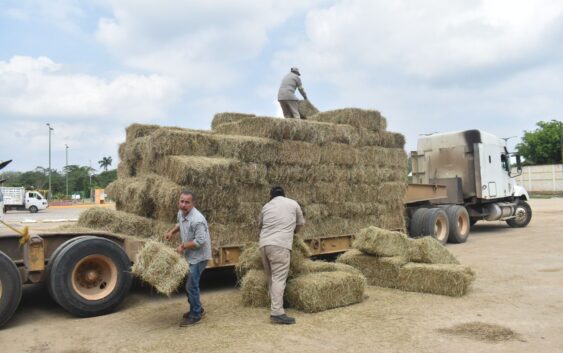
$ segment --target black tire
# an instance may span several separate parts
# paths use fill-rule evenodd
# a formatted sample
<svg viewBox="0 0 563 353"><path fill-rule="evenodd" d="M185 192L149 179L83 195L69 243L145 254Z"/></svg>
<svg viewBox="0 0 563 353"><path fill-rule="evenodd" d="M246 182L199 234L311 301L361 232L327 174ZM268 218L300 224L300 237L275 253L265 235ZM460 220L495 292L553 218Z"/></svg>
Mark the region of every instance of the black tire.
<svg viewBox="0 0 563 353"><path fill-rule="evenodd" d="M35 206L30 206L29 209L30 213L36 213L38 212L38 208Z"/></svg>
<svg viewBox="0 0 563 353"><path fill-rule="evenodd" d="M87 238L91 238L94 236L80 236L69 239L65 242L55 249L55 250L50 257L45 270L45 277L48 291L51 297L55 300L52 287L51 286L50 276L52 269L54 261L57 257L60 252L69 245L81 239Z"/></svg>
<svg viewBox="0 0 563 353"><path fill-rule="evenodd" d="M457 205L452 205L445 209L448 219L449 226L449 230L448 241L452 243L462 243L466 242L470 232L470 220L469 215L465 207Z"/></svg>
<svg viewBox="0 0 563 353"><path fill-rule="evenodd" d="M424 235L423 232L423 222L429 210L429 209L424 208L420 208L416 210L415 211L410 221L410 233L411 237L418 237Z"/></svg>
<svg viewBox="0 0 563 353"><path fill-rule="evenodd" d="M532 216L532 210L529 204L525 201L519 201L516 207L515 214L515 218L509 219L505 222L511 227L518 228L526 227L530 223Z"/></svg>
<svg viewBox="0 0 563 353"><path fill-rule="evenodd" d="M423 221L423 235L428 235L432 236L436 239L442 244L446 244L448 239L449 227L448 218L446 213L443 209L439 208L433 208L429 210L427 215Z"/></svg>
<svg viewBox="0 0 563 353"><path fill-rule="evenodd" d="M132 283L132 275L130 271L131 262L121 247L108 239L96 237L86 237L68 244L57 256L53 262L48 285L51 287L53 299L67 311L77 316L85 317L101 315L111 312L121 303L128 293Z"/></svg>
<svg viewBox="0 0 563 353"><path fill-rule="evenodd" d="M20 302L22 295L22 282L20 274L15 264L7 255L0 251L0 327L1 327L8 322L15 312Z"/></svg>

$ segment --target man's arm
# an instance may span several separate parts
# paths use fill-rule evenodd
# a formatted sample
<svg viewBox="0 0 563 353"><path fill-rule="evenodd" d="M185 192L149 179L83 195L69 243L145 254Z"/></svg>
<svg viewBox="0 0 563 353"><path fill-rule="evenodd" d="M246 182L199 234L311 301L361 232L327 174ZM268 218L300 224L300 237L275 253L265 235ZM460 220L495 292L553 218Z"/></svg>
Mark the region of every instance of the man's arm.
<svg viewBox="0 0 563 353"><path fill-rule="evenodd" d="M297 78L297 87L300 93L305 100L307 100L307 96L303 86L302 82L300 78Z"/></svg>
<svg viewBox="0 0 563 353"><path fill-rule="evenodd" d="M206 232L205 231L205 227L203 223L198 223L194 225L195 231L194 240L191 240L187 242L180 244L180 245L177 250L181 250L182 253L185 250L191 250L200 248L207 240Z"/></svg>
<svg viewBox="0 0 563 353"><path fill-rule="evenodd" d="M177 223L174 227L167 232L165 233L164 238L167 240L171 240L174 235L179 233L180 227L179 223L178 225Z"/></svg>
<svg viewBox="0 0 563 353"><path fill-rule="evenodd" d="M298 233L302 228L305 223L305 222L301 207L297 203L296 214L296 225L294 233Z"/></svg>

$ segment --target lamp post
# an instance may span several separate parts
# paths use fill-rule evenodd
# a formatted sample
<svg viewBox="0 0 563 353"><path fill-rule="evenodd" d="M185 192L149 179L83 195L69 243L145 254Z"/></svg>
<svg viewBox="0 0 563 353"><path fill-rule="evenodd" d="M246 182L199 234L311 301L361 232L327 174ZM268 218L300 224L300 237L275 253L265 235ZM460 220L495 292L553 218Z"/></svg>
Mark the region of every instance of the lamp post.
<svg viewBox="0 0 563 353"><path fill-rule="evenodd" d="M66 155L66 164L65 168L66 184L66 196L68 199L69 194L68 189L68 150L69 146L66 144L65 143Z"/></svg>
<svg viewBox="0 0 563 353"><path fill-rule="evenodd" d="M51 127L50 123L46 123L47 127L48 125L49 133L49 163L48 170L49 168L48 185L48 193L47 198L50 200L52 197L51 184L51 138L51 131L55 130L53 129L55 128Z"/></svg>

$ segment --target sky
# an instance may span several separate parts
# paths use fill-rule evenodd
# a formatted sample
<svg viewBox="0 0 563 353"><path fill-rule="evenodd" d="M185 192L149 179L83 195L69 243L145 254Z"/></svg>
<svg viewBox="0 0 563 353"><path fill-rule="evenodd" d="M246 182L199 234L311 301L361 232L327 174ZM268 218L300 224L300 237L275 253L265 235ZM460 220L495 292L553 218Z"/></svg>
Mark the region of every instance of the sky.
<svg viewBox="0 0 563 353"><path fill-rule="evenodd" d="M229 111L269 116L282 116L276 97L281 78L294 66L298 66L309 100L322 111L351 107L379 110L387 119L388 130L405 134L407 151L416 149L418 135L478 128L502 137L515 137L507 141L511 150L525 131L535 130L537 121L563 118L563 0L397 0L391 1L329 0L253 0L89 0L0 0L0 160L14 160L4 171L25 171L49 166L49 123L52 127L51 144L52 169L63 170L68 152L68 163L99 168L98 161L110 155L116 168L118 145L125 141L125 128L133 122L209 130L214 113Z"/></svg>

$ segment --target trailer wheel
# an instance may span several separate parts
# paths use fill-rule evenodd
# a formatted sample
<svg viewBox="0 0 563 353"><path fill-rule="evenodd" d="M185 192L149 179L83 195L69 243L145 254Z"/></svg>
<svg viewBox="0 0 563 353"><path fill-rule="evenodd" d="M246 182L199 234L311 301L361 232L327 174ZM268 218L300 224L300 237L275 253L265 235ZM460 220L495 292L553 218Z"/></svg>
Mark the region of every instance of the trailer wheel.
<svg viewBox="0 0 563 353"><path fill-rule="evenodd" d="M423 222L427 215L429 210L431 209L424 208L420 208L416 210L415 211L410 221L410 235L413 237L418 237L424 235L423 230Z"/></svg>
<svg viewBox="0 0 563 353"><path fill-rule="evenodd" d="M29 209L30 213L36 213L38 212L38 208L35 206L30 206Z"/></svg>
<svg viewBox="0 0 563 353"><path fill-rule="evenodd" d="M437 239L441 244L445 244L448 239L449 227L447 214L443 209L439 208L433 208L428 210L428 213L426 217L424 217L423 224L423 235L430 235Z"/></svg>
<svg viewBox="0 0 563 353"><path fill-rule="evenodd" d="M57 303L69 312L75 315L84 317L101 315L111 312L120 304L127 294L131 286L132 278L130 271L130 260L122 248L108 239L96 237L85 237L69 244L58 254L53 263L49 280L53 297Z"/></svg>
<svg viewBox="0 0 563 353"><path fill-rule="evenodd" d="M516 228L525 227L530 223L532 216L532 210L529 204L525 201L519 201L516 208L515 213L515 218L509 219L505 222L510 226Z"/></svg>
<svg viewBox="0 0 563 353"><path fill-rule="evenodd" d="M20 274L15 264L7 255L0 251L0 327L1 327L8 322L15 312L20 302L22 295L22 283Z"/></svg>
<svg viewBox="0 0 563 353"><path fill-rule="evenodd" d="M470 229L470 222L469 215L465 207L457 205L453 205L445 209L448 218L449 226L449 232L448 241L452 243L464 243L467 239L469 235Z"/></svg>
<svg viewBox="0 0 563 353"><path fill-rule="evenodd" d="M53 289L51 285L51 279L50 281L51 273L54 261L57 258L61 251L69 245L81 239L88 238L93 238L93 236L84 235L86 236L80 236L72 238L68 240L63 243L57 248L55 250L51 255L47 264L45 271L45 276L47 283L47 288L50 295L53 300L55 300Z"/></svg>

